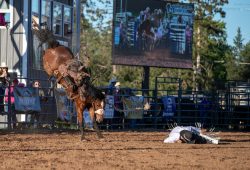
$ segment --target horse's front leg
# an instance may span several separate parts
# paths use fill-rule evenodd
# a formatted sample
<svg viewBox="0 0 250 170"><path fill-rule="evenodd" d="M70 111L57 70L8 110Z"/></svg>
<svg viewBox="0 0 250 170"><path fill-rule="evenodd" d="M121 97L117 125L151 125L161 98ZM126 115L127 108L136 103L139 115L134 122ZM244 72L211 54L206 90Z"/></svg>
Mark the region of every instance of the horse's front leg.
<svg viewBox="0 0 250 170"><path fill-rule="evenodd" d="M89 107L89 112L91 119L93 123L93 125L99 139L103 139L104 138L100 131L95 119L95 112L93 107L91 107L90 109Z"/></svg>

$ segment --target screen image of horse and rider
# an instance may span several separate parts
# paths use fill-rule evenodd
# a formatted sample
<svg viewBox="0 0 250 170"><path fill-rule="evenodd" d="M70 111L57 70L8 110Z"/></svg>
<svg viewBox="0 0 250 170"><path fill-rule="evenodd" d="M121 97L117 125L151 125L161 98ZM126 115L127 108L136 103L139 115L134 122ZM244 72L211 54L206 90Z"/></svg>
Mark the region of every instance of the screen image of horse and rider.
<svg viewBox="0 0 250 170"><path fill-rule="evenodd" d="M194 11L194 5L186 3L176 3L157 0L114 0L113 33L113 51L112 60L113 64L124 65L145 66L179 68L192 68L192 45L193 33Z"/></svg>

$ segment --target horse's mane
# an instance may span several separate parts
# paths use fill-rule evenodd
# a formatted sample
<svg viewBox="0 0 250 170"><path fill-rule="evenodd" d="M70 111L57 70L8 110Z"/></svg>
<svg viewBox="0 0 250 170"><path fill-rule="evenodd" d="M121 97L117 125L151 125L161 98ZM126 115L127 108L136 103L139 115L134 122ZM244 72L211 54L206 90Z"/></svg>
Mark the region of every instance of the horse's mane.
<svg viewBox="0 0 250 170"><path fill-rule="evenodd" d="M98 99L103 100L105 99L105 95L103 94L101 90L95 87L91 84L89 84L91 83L87 84L87 90L86 88L87 94L88 95L94 98L94 99Z"/></svg>

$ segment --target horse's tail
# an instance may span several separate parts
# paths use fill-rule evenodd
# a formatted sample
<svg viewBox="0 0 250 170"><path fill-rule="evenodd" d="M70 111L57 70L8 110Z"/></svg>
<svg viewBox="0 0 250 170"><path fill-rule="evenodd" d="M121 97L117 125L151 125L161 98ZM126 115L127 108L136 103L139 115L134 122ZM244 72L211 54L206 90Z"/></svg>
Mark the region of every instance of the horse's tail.
<svg viewBox="0 0 250 170"><path fill-rule="evenodd" d="M55 48L59 46L60 46L60 44L57 40L53 39L54 40L48 41L48 48Z"/></svg>
<svg viewBox="0 0 250 170"><path fill-rule="evenodd" d="M49 44L48 45L48 48L55 48L59 46L60 46L60 44L56 39L54 36L52 31L47 27L43 28L39 28L33 29L33 34L37 37L40 42L39 46L41 46L45 43Z"/></svg>

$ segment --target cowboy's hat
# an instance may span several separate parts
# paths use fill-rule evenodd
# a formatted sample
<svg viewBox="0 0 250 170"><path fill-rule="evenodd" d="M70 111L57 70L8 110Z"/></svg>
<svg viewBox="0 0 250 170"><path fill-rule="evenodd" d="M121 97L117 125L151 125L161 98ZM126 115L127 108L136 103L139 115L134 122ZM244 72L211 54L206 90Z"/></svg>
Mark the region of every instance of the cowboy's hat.
<svg viewBox="0 0 250 170"><path fill-rule="evenodd" d="M120 86L120 82L116 82L115 87Z"/></svg>
<svg viewBox="0 0 250 170"><path fill-rule="evenodd" d="M0 66L0 67L5 68L7 68L8 67L5 62L2 62Z"/></svg>

